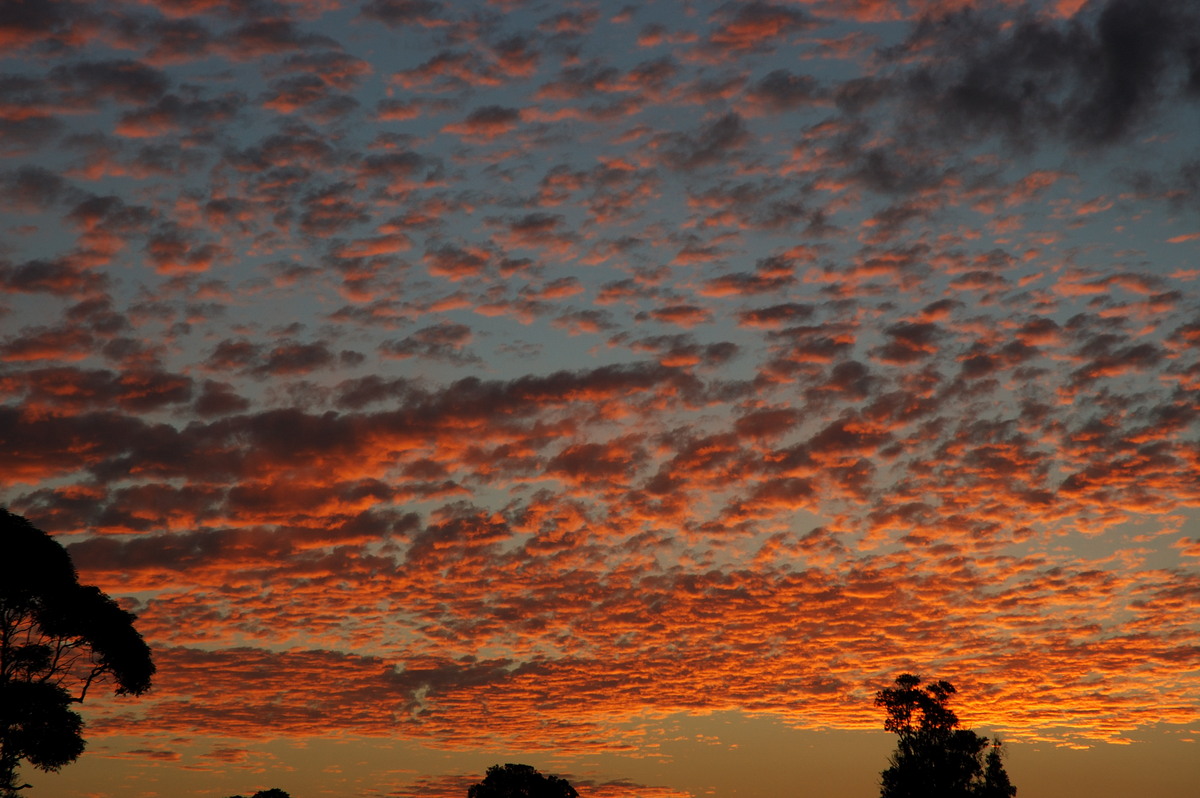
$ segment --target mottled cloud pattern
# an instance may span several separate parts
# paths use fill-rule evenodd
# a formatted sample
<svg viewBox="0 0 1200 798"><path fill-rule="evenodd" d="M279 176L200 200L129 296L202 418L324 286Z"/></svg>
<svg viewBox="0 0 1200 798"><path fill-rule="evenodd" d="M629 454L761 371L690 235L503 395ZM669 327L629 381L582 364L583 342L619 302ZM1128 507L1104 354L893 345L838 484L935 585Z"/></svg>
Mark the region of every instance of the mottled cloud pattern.
<svg viewBox="0 0 1200 798"><path fill-rule="evenodd" d="M144 702L91 707L92 735L141 735L151 753L180 736L371 734L457 749L503 743L545 750L636 752L638 728L667 713L742 710L810 729L876 727L870 694L900 669L941 674L972 693L971 719L1018 739L1079 745L1124 739L1147 723L1200 723L1195 670L1200 644L1200 164L1200 16L1193 2L985 3L734 3L538 6L411 1L41 0L0 10L0 288L1 498L67 544L84 578L123 598L159 657L160 684ZM462 790L434 773L411 794ZM595 783L591 795L627 794L620 783Z"/></svg>

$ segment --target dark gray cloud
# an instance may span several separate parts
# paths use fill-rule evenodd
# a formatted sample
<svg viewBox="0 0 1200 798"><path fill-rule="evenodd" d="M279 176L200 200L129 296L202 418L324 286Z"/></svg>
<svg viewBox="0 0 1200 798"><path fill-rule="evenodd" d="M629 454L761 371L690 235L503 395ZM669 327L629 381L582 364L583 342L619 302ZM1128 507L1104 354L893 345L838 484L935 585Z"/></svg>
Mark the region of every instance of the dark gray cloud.
<svg viewBox="0 0 1200 798"><path fill-rule="evenodd" d="M135 104L144 104L155 100L164 94L170 86L170 79L161 71L135 60L125 59L93 62L83 61L51 69L48 79L65 91L81 93L89 97L106 96L121 102Z"/></svg>
<svg viewBox="0 0 1200 798"><path fill-rule="evenodd" d="M728 165L738 149L749 142L751 135L740 115L734 112L729 112L705 124L693 134L672 134L664 142L664 163L674 169L688 171L716 165Z"/></svg>
<svg viewBox="0 0 1200 798"><path fill-rule="evenodd" d="M381 22L391 27L401 28L413 25L428 26L436 25L443 11L442 4L433 0L371 0L362 6L361 13L365 18Z"/></svg>
<svg viewBox="0 0 1200 798"><path fill-rule="evenodd" d="M929 135L982 137L999 134L1018 146L1029 147L1045 134L1059 135L1086 147L1113 145L1144 129L1167 106L1200 98L1196 83L1200 46L1200 11L1188 0L1145 3L1135 0L1112 0L1091 6L1070 20L1057 20L1026 9L1016 15L975 7L922 20L905 45L891 52L893 58L921 57L926 64L900 72L906 98L912 105L909 122Z"/></svg>
<svg viewBox="0 0 1200 798"><path fill-rule="evenodd" d="M795 74L785 69L778 69L771 72L747 88L747 97L761 107L772 112L784 112L825 100L826 94L816 79L809 75Z"/></svg>

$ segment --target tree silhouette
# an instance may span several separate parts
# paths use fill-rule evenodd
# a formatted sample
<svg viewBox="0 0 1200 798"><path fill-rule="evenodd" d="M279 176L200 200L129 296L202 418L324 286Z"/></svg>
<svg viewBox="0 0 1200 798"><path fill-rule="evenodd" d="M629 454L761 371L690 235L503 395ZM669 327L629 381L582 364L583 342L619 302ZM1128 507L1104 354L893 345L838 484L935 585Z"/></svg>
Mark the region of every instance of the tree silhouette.
<svg viewBox="0 0 1200 798"><path fill-rule="evenodd" d="M271 789L260 790L254 793L254 795L250 798L291 798L291 796L284 790L277 788L269 788ZM235 796L231 796L231 798L243 798L245 796L237 795Z"/></svg>
<svg viewBox="0 0 1200 798"><path fill-rule="evenodd" d="M993 744L985 759L983 782L976 794L981 798L1013 798L1017 793L1016 787L1012 785L1002 763L1002 742L997 738L993 738Z"/></svg>
<svg viewBox="0 0 1200 798"><path fill-rule="evenodd" d="M902 674L896 678L894 687L878 691L874 704L884 708L887 714L884 727L899 736L897 748L889 759L890 767L881 773L881 798L1014 798L1016 791L1003 768L1000 742L995 740L985 758L984 752L990 741L968 729L960 729L957 716L947 705L956 690L948 681L938 681L922 686L920 677L910 674Z"/></svg>
<svg viewBox="0 0 1200 798"><path fill-rule="evenodd" d="M27 520L0 508L0 798L10 798L29 785L17 785L18 764L22 759L44 771L56 771L77 758L84 751L83 720L70 706L83 701L92 684L112 683L117 694L140 695L148 689L155 670L148 647L133 625L135 617L94 586L80 585L67 551L48 534L30 524Z"/></svg>
<svg viewBox="0 0 1200 798"><path fill-rule="evenodd" d="M495 765L489 768L483 781L470 787L468 791L468 798L578 798L578 793L565 779L543 775L529 765L511 764Z"/></svg>

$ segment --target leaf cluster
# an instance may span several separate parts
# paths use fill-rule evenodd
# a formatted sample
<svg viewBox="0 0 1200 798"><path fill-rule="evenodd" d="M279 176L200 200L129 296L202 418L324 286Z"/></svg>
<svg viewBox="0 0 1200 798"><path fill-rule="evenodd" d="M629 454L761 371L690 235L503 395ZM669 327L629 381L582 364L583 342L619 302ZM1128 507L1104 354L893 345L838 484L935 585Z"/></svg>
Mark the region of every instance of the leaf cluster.
<svg viewBox="0 0 1200 798"><path fill-rule="evenodd" d="M0 796L16 795L16 769L22 759L45 771L54 771L78 757L84 749L83 720L71 707L83 701L93 683L110 683L118 695L140 695L149 689L155 669L148 646L133 625L136 617L95 586L81 585L68 553L56 540L21 517L0 508Z"/></svg>
<svg viewBox="0 0 1200 798"><path fill-rule="evenodd" d="M529 765L507 763L503 765L494 765L486 772L484 780L468 788L468 798L578 798L578 793L567 780L554 776L544 775Z"/></svg>
<svg viewBox="0 0 1200 798"><path fill-rule="evenodd" d="M923 685L919 676L904 673L895 679L895 686L876 693L875 704L886 711L885 730L899 734L898 746L889 761L890 767L881 774L881 798L1013 798L1016 792L1003 768L1000 742L959 727L958 717L947 704L956 691L949 682L939 681Z"/></svg>

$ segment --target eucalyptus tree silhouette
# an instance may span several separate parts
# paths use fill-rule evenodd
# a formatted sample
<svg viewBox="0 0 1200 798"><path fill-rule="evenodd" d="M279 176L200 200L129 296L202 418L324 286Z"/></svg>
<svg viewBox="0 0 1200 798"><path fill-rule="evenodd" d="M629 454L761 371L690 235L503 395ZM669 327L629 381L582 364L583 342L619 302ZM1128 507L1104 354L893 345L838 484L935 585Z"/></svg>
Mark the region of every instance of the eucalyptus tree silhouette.
<svg viewBox="0 0 1200 798"><path fill-rule="evenodd" d="M567 780L558 777L543 775L530 765L511 764L495 765L489 768L483 781L468 788L468 798L578 798L578 793Z"/></svg>
<svg viewBox="0 0 1200 798"><path fill-rule="evenodd" d="M1016 793L1003 767L1000 740L994 740L988 753L989 740L968 729L961 729L956 715L947 705L956 690L948 681L938 681L922 686L920 676L902 674L895 679L895 687L878 691L874 704L884 708L887 714L884 728L899 735L897 748L889 760L890 767L881 773L881 798L1013 798Z"/></svg>
<svg viewBox="0 0 1200 798"><path fill-rule="evenodd" d="M976 792L977 798L1012 798L1017 792L1016 787L1012 785L1002 763L1002 744L998 738L993 738L993 743L985 759L983 780Z"/></svg>
<svg viewBox="0 0 1200 798"><path fill-rule="evenodd" d="M117 695L139 695L148 690L155 670L149 649L132 624L136 618L95 586L80 585L68 553L56 540L21 517L0 508L0 798L11 798L30 785L17 785L18 765L22 759L44 771L55 771L74 760L84 751L83 720L70 706L83 701L92 684L111 683Z"/></svg>

